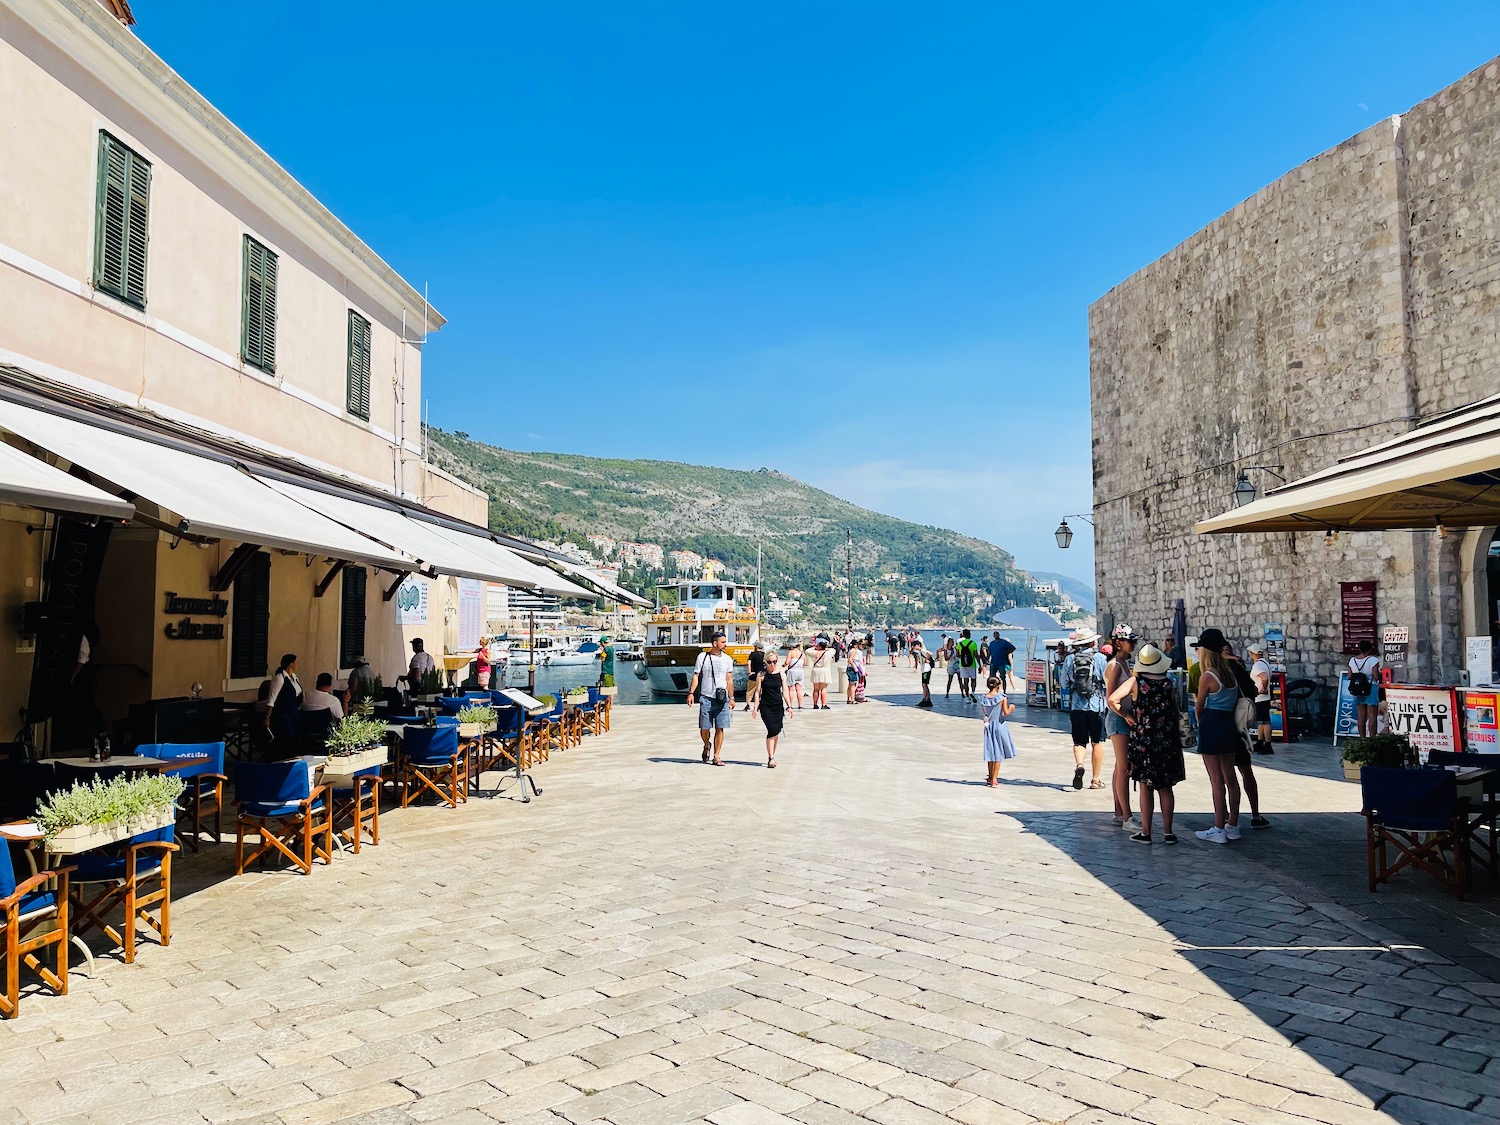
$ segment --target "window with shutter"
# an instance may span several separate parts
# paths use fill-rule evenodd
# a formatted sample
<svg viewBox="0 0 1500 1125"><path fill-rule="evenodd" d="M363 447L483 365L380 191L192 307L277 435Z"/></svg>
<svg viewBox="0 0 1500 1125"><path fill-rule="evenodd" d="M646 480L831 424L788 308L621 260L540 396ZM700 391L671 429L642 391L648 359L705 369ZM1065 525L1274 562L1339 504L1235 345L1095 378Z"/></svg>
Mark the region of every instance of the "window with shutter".
<svg viewBox="0 0 1500 1125"><path fill-rule="evenodd" d="M348 312L348 347L347 406L349 413L367 421L370 416L371 349L371 323L352 309Z"/></svg>
<svg viewBox="0 0 1500 1125"><path fill-rule="evenodd" d="M268 670L268 658L270 556L263 551L253 556L236 577L232 585L230 677L236 679L266 677Z"/></svg>
<svg viewBox="0 0 1500 1125"><path fill-rule="evenodd" d="M149 233L149 193L151 165L138 154L107 133L100 131L99 138L94 275L94 287L138 307L145 308L147 252Z"/></svg>
<svg viewBox="0 0 1500 1125"><path fill-rule="evenodd" d="M339 668L352 668L364 655L366 624L366 602L367 572L365 568L346 565L342 571L342 584Z"/></svg>
<svg viewBox="0 0 1500 1125"><path fill-rule="evenodd" d="M276 343L277 254L247 234L244 239L244 284L243 297L242 356L246 362L268 373L275 373Z"/></svg>

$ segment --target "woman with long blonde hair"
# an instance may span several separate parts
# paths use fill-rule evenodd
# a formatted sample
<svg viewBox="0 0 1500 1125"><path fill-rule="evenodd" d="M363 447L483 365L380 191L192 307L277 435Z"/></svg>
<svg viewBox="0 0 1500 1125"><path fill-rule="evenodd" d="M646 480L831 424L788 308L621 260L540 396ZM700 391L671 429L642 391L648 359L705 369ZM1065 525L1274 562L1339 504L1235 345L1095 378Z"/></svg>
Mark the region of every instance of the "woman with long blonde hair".
<svg viewBox="0 0 1500 1125"><path fill-rule="evenodd" d="M1241 741L1235 713L1240 694L1236 679L1222 655L1228 641L1218 628L1204 629L1196 642L1200 673L1195 702L1199 725L1198 748L1209 777L1215 820L1214 827L1194 833L1201 840L1218 843L1241 839L1238 825L1241 796L1234 763Z"/></svg>

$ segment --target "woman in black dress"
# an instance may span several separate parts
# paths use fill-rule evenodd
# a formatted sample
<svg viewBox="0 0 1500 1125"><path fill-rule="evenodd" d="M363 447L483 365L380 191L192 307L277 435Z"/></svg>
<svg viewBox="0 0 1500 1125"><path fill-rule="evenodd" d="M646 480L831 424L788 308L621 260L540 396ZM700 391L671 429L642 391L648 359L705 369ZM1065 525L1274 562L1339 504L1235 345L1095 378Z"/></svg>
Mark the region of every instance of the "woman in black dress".
<svg viewBox="0 0 1500 1125"><path fill-rule="evenodd" d="M759 689L754 705L765 725L767 733L766 744L768 768L776 768L775 756L786 714L784 680L779 668L779 655L773 650L767 654L764 670L759 677Z"/></svg>

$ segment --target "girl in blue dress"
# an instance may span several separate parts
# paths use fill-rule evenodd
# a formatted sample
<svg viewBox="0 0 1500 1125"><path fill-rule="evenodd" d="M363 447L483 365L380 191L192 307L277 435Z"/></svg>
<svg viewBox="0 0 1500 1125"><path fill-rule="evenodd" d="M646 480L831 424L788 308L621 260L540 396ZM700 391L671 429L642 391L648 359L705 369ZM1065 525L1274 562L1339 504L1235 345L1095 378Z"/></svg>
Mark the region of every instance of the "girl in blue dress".
<svg viewBox="0 0 1500 1125"><path fill-rule="evenodd" d="M984 728L984 759L987 764L988 775L987 784L991 787L997 787L1001 761L1016 758L1016 750L1005 718L1015 710L1003 691L1000 677L992 675L987 680L988 693L977 700L983 712Z"/></svg>

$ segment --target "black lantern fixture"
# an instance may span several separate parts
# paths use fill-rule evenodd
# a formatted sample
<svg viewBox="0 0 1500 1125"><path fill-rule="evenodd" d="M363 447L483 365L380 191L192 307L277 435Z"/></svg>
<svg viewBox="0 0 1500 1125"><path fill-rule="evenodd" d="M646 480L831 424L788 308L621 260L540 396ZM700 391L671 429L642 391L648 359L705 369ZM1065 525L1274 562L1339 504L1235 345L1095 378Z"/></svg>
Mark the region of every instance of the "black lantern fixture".
<svg viewBox="0 0 1500 1125"><path fill-rule="evenodd" d="M1285 483L1285 478L1278 470L1284 469L1282 465L1270 466L1252 465L1242 467L1238 472L1235 485L1231 495L1235 508L1243 507L1257 499L1259 492L1249 476L1249 471L1262 471L1268 473L1281 483Z"/></svg>
<svg viewBox="0 0 1500 1125"><path fill-rule="evenodd" d="M1076 518L1093 527L1093 521L1085 515L1075 513L1064 516L1054 534L1057 545L1060 549L1068 549L1075 535L1067 520Z"/></svg>

